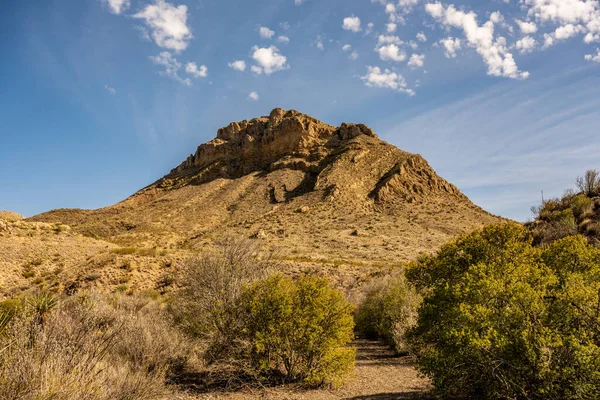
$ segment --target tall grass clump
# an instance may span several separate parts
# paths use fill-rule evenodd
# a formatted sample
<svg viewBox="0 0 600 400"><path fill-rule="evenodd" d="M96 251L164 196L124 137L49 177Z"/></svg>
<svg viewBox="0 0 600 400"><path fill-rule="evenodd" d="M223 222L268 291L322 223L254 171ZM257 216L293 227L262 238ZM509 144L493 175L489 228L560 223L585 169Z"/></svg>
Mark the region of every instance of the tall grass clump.
<svg viewBox="0 0 600 400"><path fill-rule="evenodd" d="M164 398L172 393L167 383L181 371L192 351L191 347L182 335L172 327L169 315L157 304L145 299L135 297L129 298L117 296L108 298L97 295L82 296L60 299L48 294L39 294L25 300L23 308L13 315L0 334L0 399L6 400L51 399L85 399L98 400L119 399L124 400Z"/></svg>

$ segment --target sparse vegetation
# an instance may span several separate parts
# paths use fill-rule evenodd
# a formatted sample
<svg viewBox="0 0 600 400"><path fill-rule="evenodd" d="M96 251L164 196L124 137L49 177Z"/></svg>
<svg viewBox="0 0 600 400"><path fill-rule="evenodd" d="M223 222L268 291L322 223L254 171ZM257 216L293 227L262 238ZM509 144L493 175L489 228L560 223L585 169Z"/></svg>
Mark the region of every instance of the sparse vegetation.
<svg viewBox="0 0 600 400"><path fill-rule="evenodd" d="M600 250L593 248L580 236L561 239L541 249L534 247L532 237L526 229L516 223L490 226L443 246L436 255L424 257L408 269L408 277L424 296L416 327L409 332L410 341L417 353L419 369L432 379L437 393L443 398L461 399L476 398L501 399L593 399L600 391Z"/></svg>

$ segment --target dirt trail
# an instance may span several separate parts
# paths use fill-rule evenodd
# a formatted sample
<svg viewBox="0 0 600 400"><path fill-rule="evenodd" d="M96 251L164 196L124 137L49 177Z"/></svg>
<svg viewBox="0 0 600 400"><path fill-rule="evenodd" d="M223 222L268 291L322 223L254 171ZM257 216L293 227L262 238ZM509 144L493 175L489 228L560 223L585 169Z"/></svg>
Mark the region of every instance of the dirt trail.
<svg viewBox="0 0 600 400"><path fill-rule="evenodd" d="M287 387L282 387L259 389L249 389L232 392L221 391L217 392L213 391L204 393L190 393L186 399L227 399L236 400L249 399L324 400L342 399L349 400L379 400L430 399L428 392L430 388L429 380L419 377L410 357L394 357L388 348L376 341L357 340L353 344L357 349L357 357L354 378L339 390L304 390Z"/></svg>

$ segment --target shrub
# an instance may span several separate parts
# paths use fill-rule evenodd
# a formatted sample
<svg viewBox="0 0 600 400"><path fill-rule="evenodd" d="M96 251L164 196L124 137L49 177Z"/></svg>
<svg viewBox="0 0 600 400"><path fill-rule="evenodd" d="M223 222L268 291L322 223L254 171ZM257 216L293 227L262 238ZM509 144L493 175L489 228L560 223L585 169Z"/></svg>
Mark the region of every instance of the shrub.
<svg viewBox="0 0 600 400"><path fill-rule="evenodd" d="M417 308L420 303L420 298L414 289L410 287L403 276L398 278L387 277L376 282L366 289L364 298L360 303L355 313L356 331L369 338L382 340L389 345L398 353L404 353L408 351L405 335L406 330L416 324Z"/></svg>
<svg viewBox="0 0 600 400"><path fill-rule="evenodd" d="M172 307L180 322L188 333L204 339L209 343L205 356L208 362L236 358L239 345L236 336L242 328L242 320L237 307L237 302L245 285L267 276L273 268L270 260L261 260L256 256L257 248L252 242L229 239L222 243L216 252L189 259L178 273L176 279L182 289L174 296Z"/></svg>
<svg viewBox="0 0 600 400"><path fill-rule="evenodd" d="M165 398L171 392L166 384L170 378L180 371L191 351L189 346L179 333L171 327L168 316L158 305L139 298L112 297L107 299L95 295L66 299L60 303L56 298L41 294L30 299L19 313L15 315L0 338L0 399L11 399L81 399L100 400L117 399L128 400Z"/></svg>
<svg viewBox="0 0 600 400"><path fill-rule="evenodd" d="M409 332L409 339L417 350L419 370L432 378L435 389L442 398L537 399L593 399L600 391L600 319L597 306L600 300L600 251L591 247L580 237L570 237L557 241L543 249L533 247L531 237L526 229L514 223L488 227L443 246L435 256L424 257L409 268L406 276L420 289L424 296L416 327Z"/></svg>
<svg viewBox="0 0 600 400"><path fill-rule="evenodd" d="M573 210L573 214L579 219L584 213L590 209L592 205L592 201L590 198L583 195L579 195L572 197L569 203L570 208Z"/></svg>
<svg viewBox="0 0 600 400"><path fill-rule="evenodd" d="M334 386L340 385L350 374L354 364L355 350L343 347L353 338L353 329L352 306L348 303L340 292L330 287L325 279L312 276L301 277L295 282L278 274L249 286L241 298L241 306L245 312L245 325L244 334L250 344L250 358L252 367L260 374L283 373L285 382L302 381L308 384L317 386L327 384Z"/></svg>
<svg viewBox="0 0 600 400"><path fill-rule="evenodd" d="M580 191L589 197L592 197L600 193L600 173L596 170L587 170L583 177L577 177L576 184Z"/></svg>

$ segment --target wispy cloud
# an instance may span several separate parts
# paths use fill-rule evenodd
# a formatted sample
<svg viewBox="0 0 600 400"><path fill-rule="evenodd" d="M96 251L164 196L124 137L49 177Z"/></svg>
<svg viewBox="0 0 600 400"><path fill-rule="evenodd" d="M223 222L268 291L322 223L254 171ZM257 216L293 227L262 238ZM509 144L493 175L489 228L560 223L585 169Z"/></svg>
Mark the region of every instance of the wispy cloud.
<svg viewBox="0 0 600 400"><path fill-rule="evenodd" d="M105 2L108 6L111 12L115 14L120 14L126 10L130 7L130 0L104 0Z"/></svg>
<svg viewBox="0 0 600 400"><path fill-rule="evenodd" d="M424 155L442 176L456 184L477 204L485 204L491 212L524 221L529 215L529 208L538 202L540 191L544 190L548 196L558 196L574 182L575 177L590 168L597 168L600 145L595 136L600 123L598 87L600 87L600 77L591 80L573 73L540 81L527 81L515 86L507 83L497 85L483 92L458 101L433 108L427 107L411 116L401 116L403 121L396 123L391 121L381 136L404 149ZM510 191L515 198L504 198L499 204L493 196L502 191Z"/></svg>
<svg viewBox="0 0 600 400"><path fill-rule="evenodd" d="M165 67L161 74L170 78L187 86L191 86L191 80L188 78L183 78L179 75L179 71L183 65L170 53L165 51L156 56L149 56L150 60L156 64Z"/></svg>
<svg viewBox="0 0 600 400"><path fill-rule="evenodd" d="M107 84L105 85L105 89L109 94L113 95L117 95L115 94L117 93L115 88Z"/></svg>

